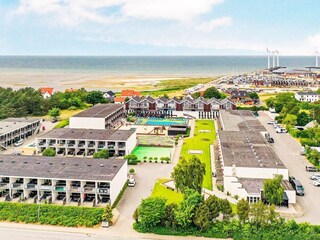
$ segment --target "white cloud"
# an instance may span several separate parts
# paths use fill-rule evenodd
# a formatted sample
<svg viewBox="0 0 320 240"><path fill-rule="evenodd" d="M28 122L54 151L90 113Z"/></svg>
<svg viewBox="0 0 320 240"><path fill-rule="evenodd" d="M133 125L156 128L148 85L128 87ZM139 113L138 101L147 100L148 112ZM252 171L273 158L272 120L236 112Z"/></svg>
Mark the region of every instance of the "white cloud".
<svg viewBox="0 0 320 240"><path fill-rule="evenodd" d="M205 22L201 22L196 25L195 28L201 31L210 31L217 27L222 26L228 26L232 24L232 18L230 17L222 17L220 18L214 19L210 21Z"/></svg>
<svg viewBox="0 0 320 240"><path fill-rule="evenodd" d="M213 6L223 2L223 0L127 0L122 9L123 14L127 16L145 19L162 19L184 21L189 21L198 16L207 13L211 11Z"/></svg>
<svg viewBox="0 0 320 240"><path fill-rule="evenodd" d="M308 36L306 40L307 40L307 43L315 48L320 48L320 33L319 33L317 34L316 34Z"/></svg>

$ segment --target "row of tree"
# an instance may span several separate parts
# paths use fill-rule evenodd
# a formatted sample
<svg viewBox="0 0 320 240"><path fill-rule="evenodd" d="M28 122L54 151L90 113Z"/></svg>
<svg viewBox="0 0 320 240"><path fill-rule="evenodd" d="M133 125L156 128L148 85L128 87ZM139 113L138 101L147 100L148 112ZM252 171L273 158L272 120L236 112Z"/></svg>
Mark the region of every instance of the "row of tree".
<svg viewBox="0 0 320 240"><path fill-rule="evenodd" d="M0 119L11 117L38 116L42 116L47 114L49 110L54 108L61 109L77 109L82 108L99 103L104 103L108 101L105 99L101 91L88 91L84 89L75 90L71 92L58 92L54 93L51 97L47 99L43 98L40 91L36 89L28 87L29 88L22 88L18 90L14 90L10 88L0 88Z"/></svg>

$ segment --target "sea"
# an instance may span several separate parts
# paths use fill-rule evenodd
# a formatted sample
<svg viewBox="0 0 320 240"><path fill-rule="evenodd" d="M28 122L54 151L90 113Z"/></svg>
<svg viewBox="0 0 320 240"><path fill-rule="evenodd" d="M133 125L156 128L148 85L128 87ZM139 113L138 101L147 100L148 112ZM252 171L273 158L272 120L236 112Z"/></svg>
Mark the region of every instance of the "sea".
<svg viewBox="0 0 320 240"><path fill-rule="evenodd" d="M14 73L24 72L83 73L89 74L94 73L112 75L155 76L157 75L162 76L166 75L179 76L209 76L227 74L238 74L260 70L267 68L267 56L0 56L0 72L16 72ZM292 68L304 68L307 66L315 65L315 56L280 56L279 61L281 66Z"/></svg>

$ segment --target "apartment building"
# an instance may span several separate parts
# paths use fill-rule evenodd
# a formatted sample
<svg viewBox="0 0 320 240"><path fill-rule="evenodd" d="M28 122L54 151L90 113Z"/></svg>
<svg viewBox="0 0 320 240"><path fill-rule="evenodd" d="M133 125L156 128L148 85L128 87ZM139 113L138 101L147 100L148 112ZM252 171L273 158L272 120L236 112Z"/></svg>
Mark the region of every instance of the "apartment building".
<svg viewBox="0 0 320 240"><path fill-rule="evenodd" d="M285 198L288 204L292 203L296 203L296 196L294 191L288 182L289 174L288 170L267 142L264 136L267 131L264 127L253 115L251 111L239 110L230 110L228 111L220 111L220 124L223 130L218 130L217 134L218 146L218 157L222 164L221 171L218 175L223 179L224 191L229 192L232 196L237 195L241 198L247 199L250 203L260 201L263 196L263 179L273 178L275 174L279 174L283 176L283 185L285 188Z"/></svg>
<svg viewBox="0 0 320 240"><path fill-rule="evenodd" d="M70 118L70 128L91 129L111 129L117 126L121 120L121 119L125 117L125 110L123 105L117 104L98 104L94 106L75 115Z"/></svg>
<svg viewBox="0 0 320 240"><path fill-rule="evenodd" d="M316 92L298 92L296 93L295 94L295 99L302 102L316 102L320 100L320 97L318 93Z"/></svg>
<svg viewBox="0 0 320 240"><path fill-rule="evenodd" d="M58 156L92 156L96 152L103 149L108 149L111 156L123 156L131 153L137 143L135 130L111 130L88 129L67 128L55 129L37 138L36 143L36 151L39 155L46 148L54 148Z"/></svg>
<svg viewBox="0 0 320 240"><path fill-rule="evenodd" d="M143 97L135 96L137 97L133 97L125 103L126 109L128 111L134 111L137 115L148 116L156 116L160 115L171 116L180 116L182 113L191 115L197 118L210 118L218 116L219 109L235 109L235 104L228 99L220 100L214 98L210 99L205 99L201 97L194 99L188 96L182 99L175 98L171 98L173 99L161 97L156 99L149 96Z"/></svg>
<svg viewBox="0 0 320 240"><path fill-rule="evenodd" d="M40 126L42 121L41 119L29 118L9 118L4 120L0 121L0 147L3 149L13 144L21 139L23 139L27 138L32 135L37 131L40 130Z"/></svg>
<svg viewBox="0 0 320 240"><path fill-rule="evenodd" d="M33 203L39 202L54 203L66 205L78 205L95 206L108 203L113 204L127 180L127 161L120 159L110 159L106 160L100 159L46 157L34 156L18 156L4 155L0 157L0 201L7 201Z"/></svg>

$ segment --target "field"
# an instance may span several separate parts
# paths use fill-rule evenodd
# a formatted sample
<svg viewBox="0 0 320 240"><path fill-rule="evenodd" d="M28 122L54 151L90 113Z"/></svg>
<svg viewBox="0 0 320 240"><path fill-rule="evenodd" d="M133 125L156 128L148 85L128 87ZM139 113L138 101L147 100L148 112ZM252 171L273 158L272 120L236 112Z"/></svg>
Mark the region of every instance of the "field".
<svg viewBox="0 0 320 240"><path fill-rule="evenodd" d="M215 133L214 124L214 120L196 120L195 128L194 137L185 139L182 148L181 152L181 156L188 160L192 155L187 152L190 150L198 150L202 151L202 154L195 154L206 166L206 173L204 178L203 187L212 190L212 172L211 167L210 150L210 146L216 138ZM202 130L207 130L211 132L198 132Z"/></svg>
<svg viewBox="0 0 320 240"><path fill-rule="evenodd" d="M186 79L167 80L163 80L153 86L152 87L151 85L150 90L142 91L141 94L145 96L150 95L155 97L162 96L166 94L170 97L181 95L182 96L185 90L198 84L204 84L212 81L216 79L217 78L184 78ZM145 86L147 90L149 87Z"/></svg>
<svg viewBox="0 0 320 240"><path fill-rule="evenodd" d="M155 184L152 192L151 197L161 197L167 199L167 203L180 203L183 199L183 194L181 193L179 193L170 189L168 189L164 186L161 184L167 181L169 181L169 179L158 179Z"/></svg>

